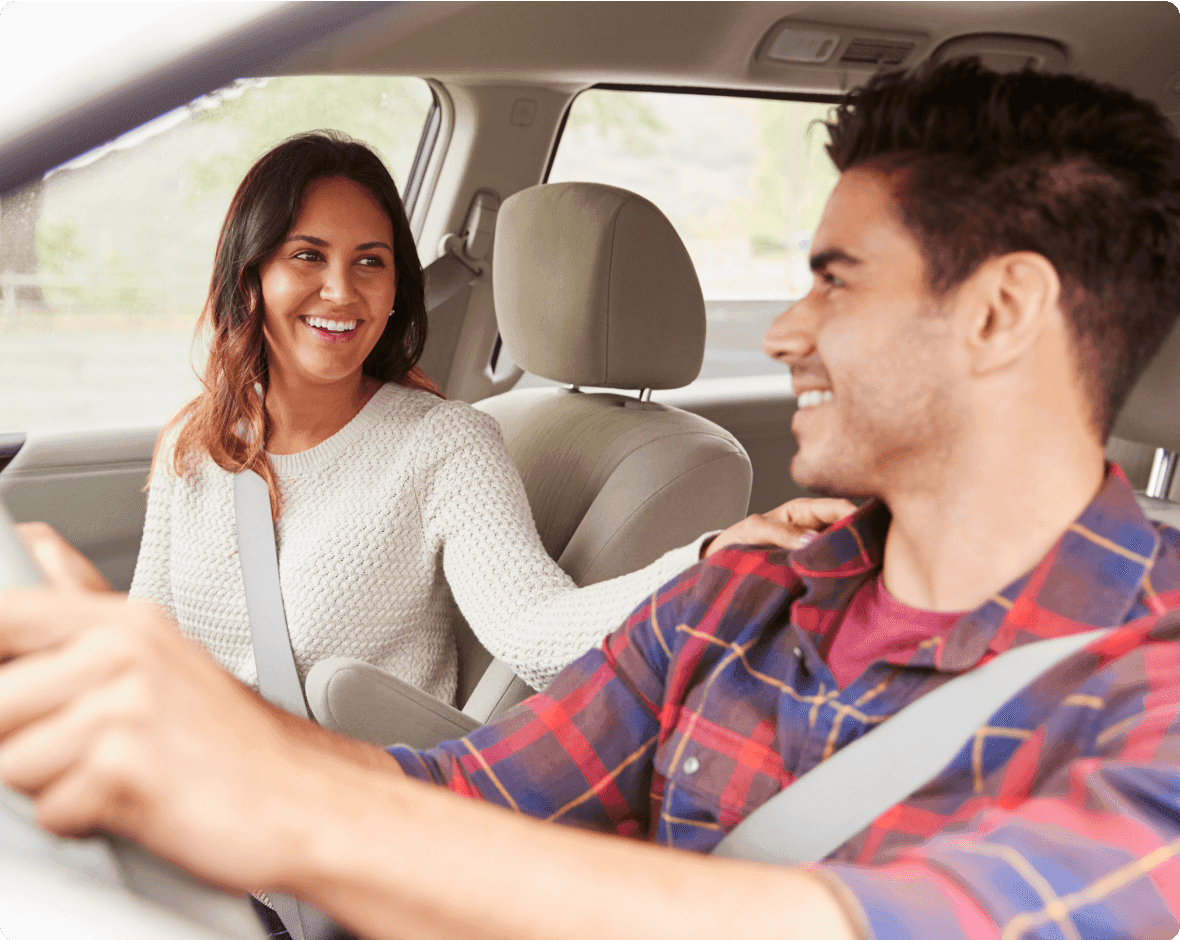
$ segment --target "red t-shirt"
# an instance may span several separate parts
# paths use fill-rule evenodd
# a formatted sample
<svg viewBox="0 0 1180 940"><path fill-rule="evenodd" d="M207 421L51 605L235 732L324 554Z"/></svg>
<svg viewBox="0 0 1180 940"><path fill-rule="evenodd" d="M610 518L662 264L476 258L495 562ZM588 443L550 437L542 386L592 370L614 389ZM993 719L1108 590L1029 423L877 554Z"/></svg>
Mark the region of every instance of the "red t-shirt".
<svg viewBox="0 0 1180 940"><path fill-rule="evenodd" d="M965 612L936 612L910 607L893 598L884 587L879 574L856 592L827 650L826 661L840 687L844 688L856 679L868 666L890 654L902 653L907 660L917 652L922 642L936 636L946 634Z"/></svg>

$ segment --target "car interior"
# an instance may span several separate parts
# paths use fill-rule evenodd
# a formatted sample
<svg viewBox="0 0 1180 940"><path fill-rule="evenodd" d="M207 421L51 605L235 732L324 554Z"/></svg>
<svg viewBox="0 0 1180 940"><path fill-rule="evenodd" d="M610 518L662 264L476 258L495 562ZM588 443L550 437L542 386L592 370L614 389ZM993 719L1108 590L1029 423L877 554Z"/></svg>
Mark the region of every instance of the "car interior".
<svg viewBox="0 0 1180 940"><path fill-rule="evenodd" d="M245 101L267 80L360 76L377 83L415 79L423 105L398 174L429 285L449 273L451 288L429 292L430 334L421 366L449 398L471 402L500 421L547 550L580 585L633 570L695 536L804 494L789 476L795 403L787 370L761 355L757 339L772 317L806 292L796 273L833 171L823 166L822 133L803 140L808 123L875 72L970 55L997 69L1037 68L1078 73L1147 97L1180 126L1180 10L1171 2L871 2L535 3L281 4L238 13L231 24L208 24L188 48L152 47L99 76L84 59L64 66L87 80L0 124L0 234L0 375L0 491L14 520L49 522L92 561L119 591L130 585L146 509L145 484L160 426L194 389L186 344L156 347L151 296L127 322L81 311L81 287L44 258L86 258L86 236L69 235L68 186L129 154L138 139L163 140L162 121L195 123L219 102ZM506 668L497 669L455 613L463 671L458 703L438 703L348 661L325 661L307 679L308 702L320 721L369 741L428 744L483 723L529 692ZM1126 471L1148 516L1180 526L1180 331L1172 332L1115 423L1106 454ZM43 260L20 267L14 206L30 205L44 199L34 242ZM130 397L158 406L158 416L104 410L104 388L126 378ZM168 301L168 330L190 336L201 303ZM733 203L716 210L691 202L722 178L735 182ZM186 396L170 398L151 383L162 361L188 381ZM753 130L730 131L702 116L707 108L732 105ZM760 202L760 188L788 162L799 179ZM601 171L573 151L596 132L605 143ZM36 409L50 396L63 400L59 414L42 422ZM779 215L762 230L752 220L766 203ZM34 367L37 347L52 348L52 367ZM211 148L211 161L237 146L231 141ZM804 108L788 121L774 108ZM210 267L212 243L196 267Z"/></svg>

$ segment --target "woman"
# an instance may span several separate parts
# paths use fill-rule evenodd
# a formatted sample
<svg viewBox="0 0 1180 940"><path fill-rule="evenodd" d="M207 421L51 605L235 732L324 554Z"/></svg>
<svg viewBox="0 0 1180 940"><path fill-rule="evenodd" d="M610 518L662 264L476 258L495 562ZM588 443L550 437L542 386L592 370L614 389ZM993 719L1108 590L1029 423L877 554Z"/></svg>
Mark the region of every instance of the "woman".
<svg viewBox="0 0 1180 940"><path fill-rule="evenodd" d="M448 702L455 696L457 661L450 626L455 601L485 646L535 687L544 687L558 671L619 624L643 596L699 558L700 541L673 551L637 573L579 590L543 551L526 498L493 419L463 403L445 401L415 366L427 333L422 274L410 229L393 181L378 158L363 145L336 135L317 133L293 137L263 156L247 174L232 201L218 244L204 323L213 335L202 393L180 411L160 437L150 482L147 520L130 596L165 607L185 632L202 642L241 682L258 685L234 535L233 474L248 467L268 481L274 517L287 622L301 678L315 662L336 654L366 660Z"/></svg>

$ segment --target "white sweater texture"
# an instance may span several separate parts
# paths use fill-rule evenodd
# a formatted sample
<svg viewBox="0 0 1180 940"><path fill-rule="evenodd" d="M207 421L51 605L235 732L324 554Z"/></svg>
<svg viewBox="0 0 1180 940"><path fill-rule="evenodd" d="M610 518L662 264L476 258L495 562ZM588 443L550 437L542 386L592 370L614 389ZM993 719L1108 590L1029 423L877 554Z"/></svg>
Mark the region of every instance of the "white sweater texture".
<svg viewBox="0 0 1180 940"><path fill-rule="evenodd" d="M466 405L393 384L383 385L348 425L313 449L290 455L269 455L281 483L283 502L276 533L284 609L301 681L315 662L338 655L367 661L447 702L455 698L458 659L452 629L456 604L483 645L536 688L544 688L561 669L613 631L652 591L697 560L700 541L671 551L639 572L581 589L544 552L523 488L494 418ZM185 633L202 643L236 678L257 689L257 677L236 542L232 476L206 456L190 476L178 477L172 469L172 438L162 449L151 478L144 535L130 594L163 607Z"/></svg>

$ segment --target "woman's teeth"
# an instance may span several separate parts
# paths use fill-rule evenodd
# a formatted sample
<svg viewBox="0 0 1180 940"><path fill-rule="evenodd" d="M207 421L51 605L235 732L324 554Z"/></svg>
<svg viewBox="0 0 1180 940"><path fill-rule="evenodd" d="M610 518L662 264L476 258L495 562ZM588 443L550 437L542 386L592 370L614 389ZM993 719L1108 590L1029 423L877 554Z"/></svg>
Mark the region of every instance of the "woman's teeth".
<svg viewBox="0 0 1180 940"><path fill-rule="evenodd" d="M310 326L326 330L332 332L348 332L355 328L359 321L355 320L343 321L328 320L316 317L306 317L305 322Z"/></svg>
<svg viewBox="0 0 1180 940"><path fill-rule="evenodd" d="M813 390L800 393L797 397L797 407L801 409L812 407L831 400L833 396L831 390Z"/></svg>

